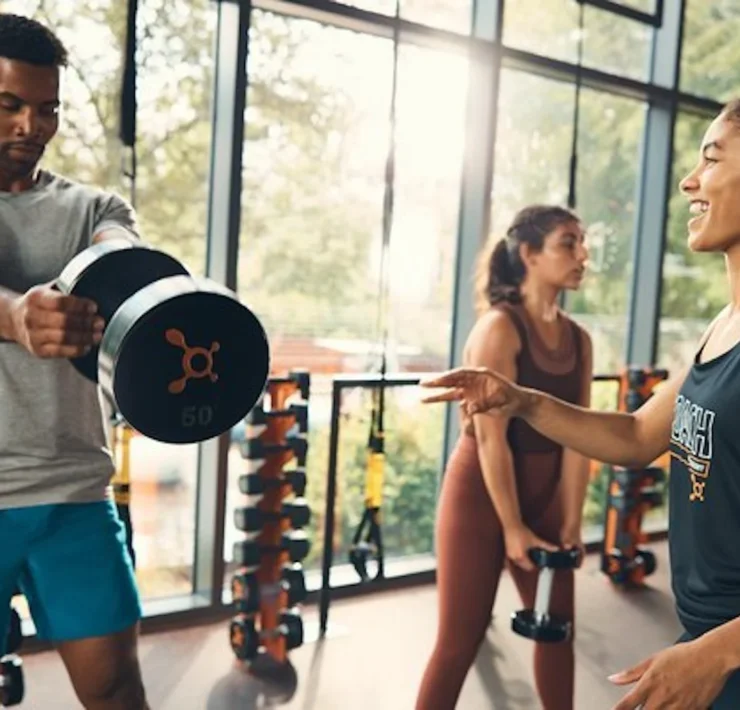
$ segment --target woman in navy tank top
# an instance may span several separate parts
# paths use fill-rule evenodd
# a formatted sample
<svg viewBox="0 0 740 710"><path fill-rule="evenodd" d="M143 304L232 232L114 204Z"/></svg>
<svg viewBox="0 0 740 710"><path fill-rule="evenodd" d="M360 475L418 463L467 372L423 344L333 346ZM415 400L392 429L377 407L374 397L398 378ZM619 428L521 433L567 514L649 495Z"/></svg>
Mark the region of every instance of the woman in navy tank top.
<svg viewBox="0 0 740 710"><path fill-rule="evenodd" d="M713 321L698 344L693 362L659 389L636 413L597 412L573 405L551 395L513 383L504 373L484 368L459 368L425 382L424 386L448 388L424 401L462 401L462 407L474 420L489 414L520 418L543 435L590 458L633 468L647 465L665 452L670 451L669 541L672 577L677 613L685 631L675 645L608 679L617 684L632 686L614 710L652 709L669 710L737 710L740 706L740 438L737 424L740 407L740 98L726 105L705 132L696 167L680 183L681 191L690 202L693 217L688 223L688 246L695 252L724 253L727 268L730 302Z"/></svg>

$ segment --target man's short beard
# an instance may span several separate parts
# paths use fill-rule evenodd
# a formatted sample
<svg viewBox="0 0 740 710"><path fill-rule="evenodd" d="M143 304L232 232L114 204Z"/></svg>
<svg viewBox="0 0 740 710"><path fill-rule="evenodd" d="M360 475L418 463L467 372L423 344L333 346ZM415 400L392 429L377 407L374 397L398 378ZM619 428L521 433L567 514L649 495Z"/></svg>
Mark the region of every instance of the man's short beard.
<svg viewBox="0 0 740 710"><path fill-rule="evenodd" d="M21 162L11 159L4 148L4 146L0 146L0 174L4 174L8 178L12 180L21 180L32 176L38 166L40 159L30 162Z"/></svg>

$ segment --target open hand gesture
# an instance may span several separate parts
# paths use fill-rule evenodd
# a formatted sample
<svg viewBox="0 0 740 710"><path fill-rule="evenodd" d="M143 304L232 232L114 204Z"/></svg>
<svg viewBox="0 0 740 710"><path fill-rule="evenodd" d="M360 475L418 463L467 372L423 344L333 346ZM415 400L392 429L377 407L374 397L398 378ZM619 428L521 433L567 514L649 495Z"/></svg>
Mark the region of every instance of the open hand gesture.
<svg viewBox="0 0 740 710"><path fill-rule="evenodd" d="M445 372L438 376L423 380L419 385L428 388L447 388L443 392L422 398L423 403L431 403L453 401L460 401L464 412L469 416L475 414L487 412L510 416L516 416L526 409L529 399L526 389L522 388L503 376L484 367L462 367Z"/></svg>

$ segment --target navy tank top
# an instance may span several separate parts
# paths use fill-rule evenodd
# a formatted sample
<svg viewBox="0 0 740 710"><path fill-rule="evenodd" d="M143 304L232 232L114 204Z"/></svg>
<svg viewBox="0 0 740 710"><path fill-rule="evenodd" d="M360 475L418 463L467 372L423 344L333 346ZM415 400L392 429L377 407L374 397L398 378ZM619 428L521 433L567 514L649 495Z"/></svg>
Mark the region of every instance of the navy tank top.
<svg viewBox="0 0 740 710"><path fill-rule="evenodd" d="M740 431L737 418L740 408L740 342L727 352L705 363L700 363L701 349L676 399L670 445L669 514L669 543L673 588L679 620L692 635L699 635L740 615L740 459Z"/></svg>

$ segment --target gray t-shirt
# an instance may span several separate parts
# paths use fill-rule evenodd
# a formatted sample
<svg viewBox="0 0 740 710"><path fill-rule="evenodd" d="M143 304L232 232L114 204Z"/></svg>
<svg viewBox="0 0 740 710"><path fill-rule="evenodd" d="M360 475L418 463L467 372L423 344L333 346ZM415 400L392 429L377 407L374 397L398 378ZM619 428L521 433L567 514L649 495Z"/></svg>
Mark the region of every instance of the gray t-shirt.
<svg viewBox="0 0 740 710"><path fill-rule="evenodd" d="M35 357L17 343L0 341L0 509L67 502L86 502L106 499L114 468L103 410L103 402L97 386L79 374L67 359L44 359ZM123 226L137 234L136 218L131 207L119 196L77 183L43 170L37 183L31 190L16 194L0 192L0 286L22 293L36 285L54 280L74 256L91 245L93 236L107 226Z"/></svg>

